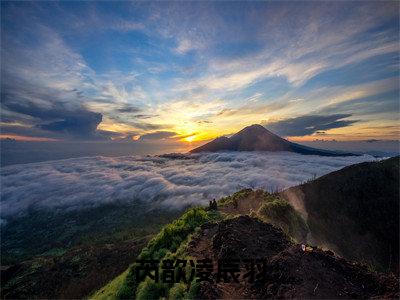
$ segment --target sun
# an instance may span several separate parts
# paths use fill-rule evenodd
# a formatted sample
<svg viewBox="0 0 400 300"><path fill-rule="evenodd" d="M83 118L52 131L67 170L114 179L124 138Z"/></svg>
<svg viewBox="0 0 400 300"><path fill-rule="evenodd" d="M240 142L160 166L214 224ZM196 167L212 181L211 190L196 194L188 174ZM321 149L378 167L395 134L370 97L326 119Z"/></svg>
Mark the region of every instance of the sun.
<svg viewBox="0 0 400 300"><path fill-rule="evenodd" d="M195 135L191 135L193 136L189 136L185 138L183 139L188 142L192 142L195 138Z"/></svg>

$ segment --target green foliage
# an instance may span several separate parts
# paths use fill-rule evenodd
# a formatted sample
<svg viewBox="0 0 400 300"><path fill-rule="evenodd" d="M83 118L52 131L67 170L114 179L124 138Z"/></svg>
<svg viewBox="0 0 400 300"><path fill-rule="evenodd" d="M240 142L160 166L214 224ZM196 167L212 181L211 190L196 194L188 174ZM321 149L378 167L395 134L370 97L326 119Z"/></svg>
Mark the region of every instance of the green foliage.
<svg viewBox="0 0 400 300"><path fill-rule="evenodd" d="M270 200L262 205L259 210L259 214L261 218L270 223L276 226L281 228L287 235L293 238L299 242L305 240L308 230L306 223L300 215L287 201L276 198L274 200Z"/></svg>
<svg viewBox="0 0 400 300"><path fill-rule="evenodd" d="M103 300L111 300L116 299L116 297L118 290L120 290L125 280L128 273L128 268L127 270L114 279L105 286L90 296L89 295L88 299Z"/></svg>
<svg viewBox="0 0 400 300"><path fill-rule="evenodd" d="M165 226L148 244L142 251L138 258L141 259L162 259L177 251L181 245L195 231L197 227L206 222L216 220L220 217L218 212L208 212L203 208L197 207L189 209L178 219L172 223ZM128 275L124 284L118 293L118 298L134 298L137 289L137 297L145 297L159 295L156 298L167 295L170 285L150 283L146 281L139 285L135 280L134 268L130 268Z"/></svg>
<svg viewBox="0 0 400 300"><path fill-rule="evenodd" d="M258 216L257 212L255 212L252 208L249 213L249 216L253 218L258 218Z"/></svg>
<svg viewBox="0 0 400 300"><path fill-rule="evenodd" d="M198 294L200 286L200 283L194 280L190 285L189 291L188 292L185 298L188 299L196 299L198 298Z"/></svg>
<svg viewBox="0 0 400 300"><path fill-rule="evenodd" d="M1 228L1 251L3 264L14 264L41 255L50 256L59 256L73 247L89 245L99 245L141 238L157 233L163 226L178 217L183 212L178 210L152 209L154 204L136 202L131 205L120 203L107 204L97 207L67 212L41 209L31 209L26 215L9 218L7 225Z"/></svg>
<svg viewBox="0 0 400 300"><path fill-rule="evenodd" d="M224 206L230 204L234 204L232 205L237 206L239 202L240 201L247 198L252 197L259 199L263 202L269 202L274 200L278 197L279 197L277 193L270 193L266 191L260 189L256 190L254 190L247 188L249 189L243 189L229 196L222 198L217 202L219 207L220 206Z"/></svg>
<svg viewBox="0 0 400 300"><path fill-rule="evenodd" d="M240 199L247 198L251 193L252 195L253 191L252 189L243 189L231 195L220 199L219 201L218 199L218 206L223 206L232 203L237 205L237 204Z"/></svg>
<svg viewBox="0 0 400 300"><path fill-rule="evenodd" d="M160 297L164 297L168 296L168 286L165 284L161 283L157 283L148 278L144 281L138 286L135 299L146 300L159 299Z"/></svg>
<svg viewBox="0 0 400 300"><path fill-rule="evenodd" d="M185 296L187 289L187 285L183 283L176 283L178 284L174 284L174 285L169 291L168 299L186 299L187 297Z"/></svg>
<svg viewBox="0 0 400 300"><path fill-rule="evenodd" d="M262 198L262 202L271 202L276 200L279 199L279 194L275 193L271 193L261 190L254 191L261 200Z"/></svg>
<svg viewBox="0 0 400 300"><path fill-rule="evenodd" d="M43 256L52 256L56 257L64 255L67 251L66 249L62 248L53 248L48 251L44 253L43 252Z"/></svg>
<svg viewBox="0 0 400 300"><path fill-rule="evenodd" d="M103 285L105 280L112 280L115 276L114 270L121 270L128 267L126 257L120 260L115 259L119 251L125 252L125 246L116 246L111 258L107 256L107 261L112 260L114 264L105 265L101 276L95 276L91 270L98 270L98 262L96 258L99 252L109 245L120 245L128 241L135 246L133 253L140 249L148 238L155 235L164 226L181 215L183 211L175 210L168 210L153 203L135 201L130 204L117 202L87 209L72 211L63 211L40 209L30 209L25 215L9 218L7 225L1 227L1 258L4 265L22 264L23 267L12 273L2 284L2 293L7 294L9 298L25 298L29 296L35 298L56 298L62 295L73 295L72 299L89 293ZM61 280L48 282L41 275L48 270L57 277ZM47 262L43 267L37 270L37 262L41 257ZM74 273L71 285L62 284L65 280L69 280Z"/></svg>
<svg viewBox="0 0 400 300"><path fill-rule="evenodd" d="M188 235L194 231L196 227L202 224L206 221L210 219L208 213L202 208L192 208L185 212L183 216L177 220L172 223L165 226L158 235L151 240L147 246L140 255L140 259L148 259L146 258L160 259L165 256L167 252L175 252L182 242Z"/></svg>

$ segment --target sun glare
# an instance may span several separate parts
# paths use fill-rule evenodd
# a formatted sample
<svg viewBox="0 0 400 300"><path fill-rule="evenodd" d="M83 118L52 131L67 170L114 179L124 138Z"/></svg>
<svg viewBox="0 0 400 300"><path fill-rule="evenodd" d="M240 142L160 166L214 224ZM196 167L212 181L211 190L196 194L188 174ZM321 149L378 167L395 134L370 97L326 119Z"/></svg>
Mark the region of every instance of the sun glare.
<svg viewBox="0 0 400 300"><path fill-rule="evenodd" d="M190 136L183 139L187 142L193 142L195 138L195 135Z"/></svg>

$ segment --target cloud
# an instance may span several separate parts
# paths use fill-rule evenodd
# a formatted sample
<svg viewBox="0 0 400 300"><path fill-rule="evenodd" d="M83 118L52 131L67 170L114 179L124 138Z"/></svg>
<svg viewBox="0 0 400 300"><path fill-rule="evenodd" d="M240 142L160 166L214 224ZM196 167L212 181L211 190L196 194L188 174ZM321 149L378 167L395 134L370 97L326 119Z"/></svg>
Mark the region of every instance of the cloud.
<svg viewBox="0 0 400 300"><path fill-rule="evenodd" d="M158 117L158 115L144 114L138 114L133 116L134 118L143 119L148 119Z"/></svg>
<svg viewBox="0 0 400 300"><path fill-rule="evenodd" d="M200 48L198 44L197 46L197 43L191 41L186 39L185 39L178 41L178 45L176 49L176 53L177 52L181 54L184 54L190 51L195 49Z"/></svg>
<svg viewBox="0 0 400 300"><path fill-rule="evenodd" d="M117 112L122 113L136 113L142 111L138 108L133 106L125 105L125 106L118 109L117 108Z"/></svg>
<svg viewBox="0 0 400 300"><path fill-rule="evenodd" d="M5 31L2 47L1 90L2 106L1 116L2 122L23 124L23 127L2 125L2 133L15 133L22 130L26 136L45 137L47 131L48 137L63 138L106 138L112 134L96 129L105 116L114 117L123 123L135 126L131 131L138 129L149 130L161 129L161 125L143 123L140 119L145 119L147 114L141 113L140 103L135 100L144 98L142 89L138 84L132 85L138 74L131 72L125 73L117 71L112 71L99 75L90 68L82 56L67 45L59 33L48 27L35 22L29 29L22 30L19 35L12 34L12 31ZM36 40L32 46L22 46L20 42L21 37ZM136 113L136 121L131 121L130 113ZM136 105L129 104L134 100Z"/></svg>
<svg viewBox="0 0 400 300"><path fill-rule="evenodd" d="M6 219L17 214L26 212L29 208L73 210L98 206L107 203L119 201L133 202L140 200L149 202L158 201L171 208L184 206L190 204L205 204L210 199L222 197L242 188L250 187L267 189L286 188L302 182L316 175L320 176L351 164L373 160L372 156L342 157L330 157L306 156L282 152L274 153L241 152L239 153L221 153L189 155L183 158L172 158L157 156L129 156L113 158L99 157L71 159L38 163L9 166L1 168L1 200L0 204L1 218Z"/></svg>
<svg viewBox="0 0 400 300"><path fill-rule="evenodd" d="M352 116L349 114L333 114L331 115L306 115L298 117L286 119L270 123L264 124L268 129L279 135L284 136L303 136L308 135L322 131L337 128L346 127L358 121L354 120L341 120Z"/></svg>
<svg viewBox="0 0 400 300"><path fill-rule="evenodd" d="M27 101L24 103L15 100L12 95L6 92L3 96L2 107L14 113L32 117L32 126L20 124L16 127L11 121L11 126L3 126L3 133L24 133L33 136L45 136L47 131L52 133L59 137L68 138L84 138L89 139L102 136L97 131L97 127L102 120L102 114L89 111L82 107L75 107L69 108L61 103L53 103L49 96L42 95L44 105L40 105L32 101Z"/></svg>
<svg viewBox="0 0 400 300"><path fill-rule="evenodd" d="M124 20L112 20L112 23L106 23L106 27L108 25L110 29L125 32L136 31L144 29L145 26L141 23L137 22L133 22ZM104 21L100 23L103 24L103 27L105 22Z"/></svg>
<svg viewBox="0 0 400 300"><path fill-rule="evenodd" d="M159 140L171 138L177 135L177 133L168 131L159 131L151 133L141 135L139 140Z"/></svg>
<svg viewBox="0 0 400 300"><path fill-rule="evenodd" d="M60 132L77 137L83 137L87 138L95 135L98 126L102 119L102 114L98 113L83 111L78 112L74 111L71 115L67 116L63 115L63 120L41 125L39 127L42 129L55 132Z"/></svg>
<svg viewBox="0 0 400 300"><path fill-rule="evenodd" d="M397 9L395 2L354 4L350 3L297 3L290 5L279 3L238 2L234 4L223 2L121 3L111 10L100 2L94 5L78 4L79 8L58 3L47 5L22 5L15 3L4 6L4 28L2 38L2 90L22 104L32 103L46 111L57 105L68 111L86 110L102 114L102 121L98 128L111 131L148 133L157 130L166 130L186 134L196 131L207 131L208 137L226 133L262 119L283 118L301 114L326 113L332 114L350 113L359 119L359 112L368 106L376 111L394 109L395 96L389 105L370 105L366 103L354 103L354 107L336 104L359 98L372 93L379 94L389 88L398 90L397 78L377 80L394 76L398 56ZM70 127L79 121L64 118L43 122L31 116L9 109L2 112L2 119L31 126L31 134L44 134L42 128ZM174 103L187 102L181 111L175 111ZM198 120L209 120L213 124L200 128ZM208 105L217 99L219 103L213 107ZM325 106L332 111L318 111ZM311 96L322 90L317 99ZM63 131L51 130L52 135ZM291 98L285 99L285 94L291 94ZM358 82L366 83L363 88ZM214 118L220 111L224 113ZM330 92L338 97L331 97Z"/></svg>
<svg viewBox="0 0 400 300"><path fill-rule="evenodd" d="M219 28L219 36L229 48L230 32L235 32L237 41L248 36L248 40L242 41L242 55L238 58L211 56L204 55L208 62L206 70L201 77L180 83L176 90L191 91L204 90L214 93L218 91L241 91L263 80L281 77L287 80L292 88L300 87L316 76L325 72L356 64L371 58L391 53L395 55L399 50L398 40L393 28L383 27L376 31L381 26L389 19L398 18L389 5L378 7L372 4L359 7L349 4L316 5L303 3L295 6L279 5L260 7L256 10L250 3L245 13L241 14L242 20L249 18L251 22L226 23L222 16L220 20L223 24ZM245 43L260 41L263 46L255 53L246 54L243 50ZM185 39L180 47L187 50L191 44ZM239 36L245 26L252 26L244 36ZM207 27L200 25L196 33ZM289 15L291 22L286 22ZM227 27L228 24L234 27Z"/></svg>

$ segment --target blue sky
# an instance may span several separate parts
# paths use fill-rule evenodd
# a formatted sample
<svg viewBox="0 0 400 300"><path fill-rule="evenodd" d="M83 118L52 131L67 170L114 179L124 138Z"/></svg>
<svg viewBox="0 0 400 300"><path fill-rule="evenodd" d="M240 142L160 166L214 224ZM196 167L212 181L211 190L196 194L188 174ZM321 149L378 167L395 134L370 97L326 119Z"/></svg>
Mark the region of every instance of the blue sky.
<svg viewBox="0 0 400 300"><path fill-rule="evenodd" d="M232 133L248 125L259 123L292 140L305 141L316 139L339 140L398 139L399 87L399 17L398 2L270 2L2 2L1 21L2 33L1 136L19 140L56 141L76 140L83 141L100 140L139 143L145 140L158 140L167 143L200 143L218 136Z"/></svg>

